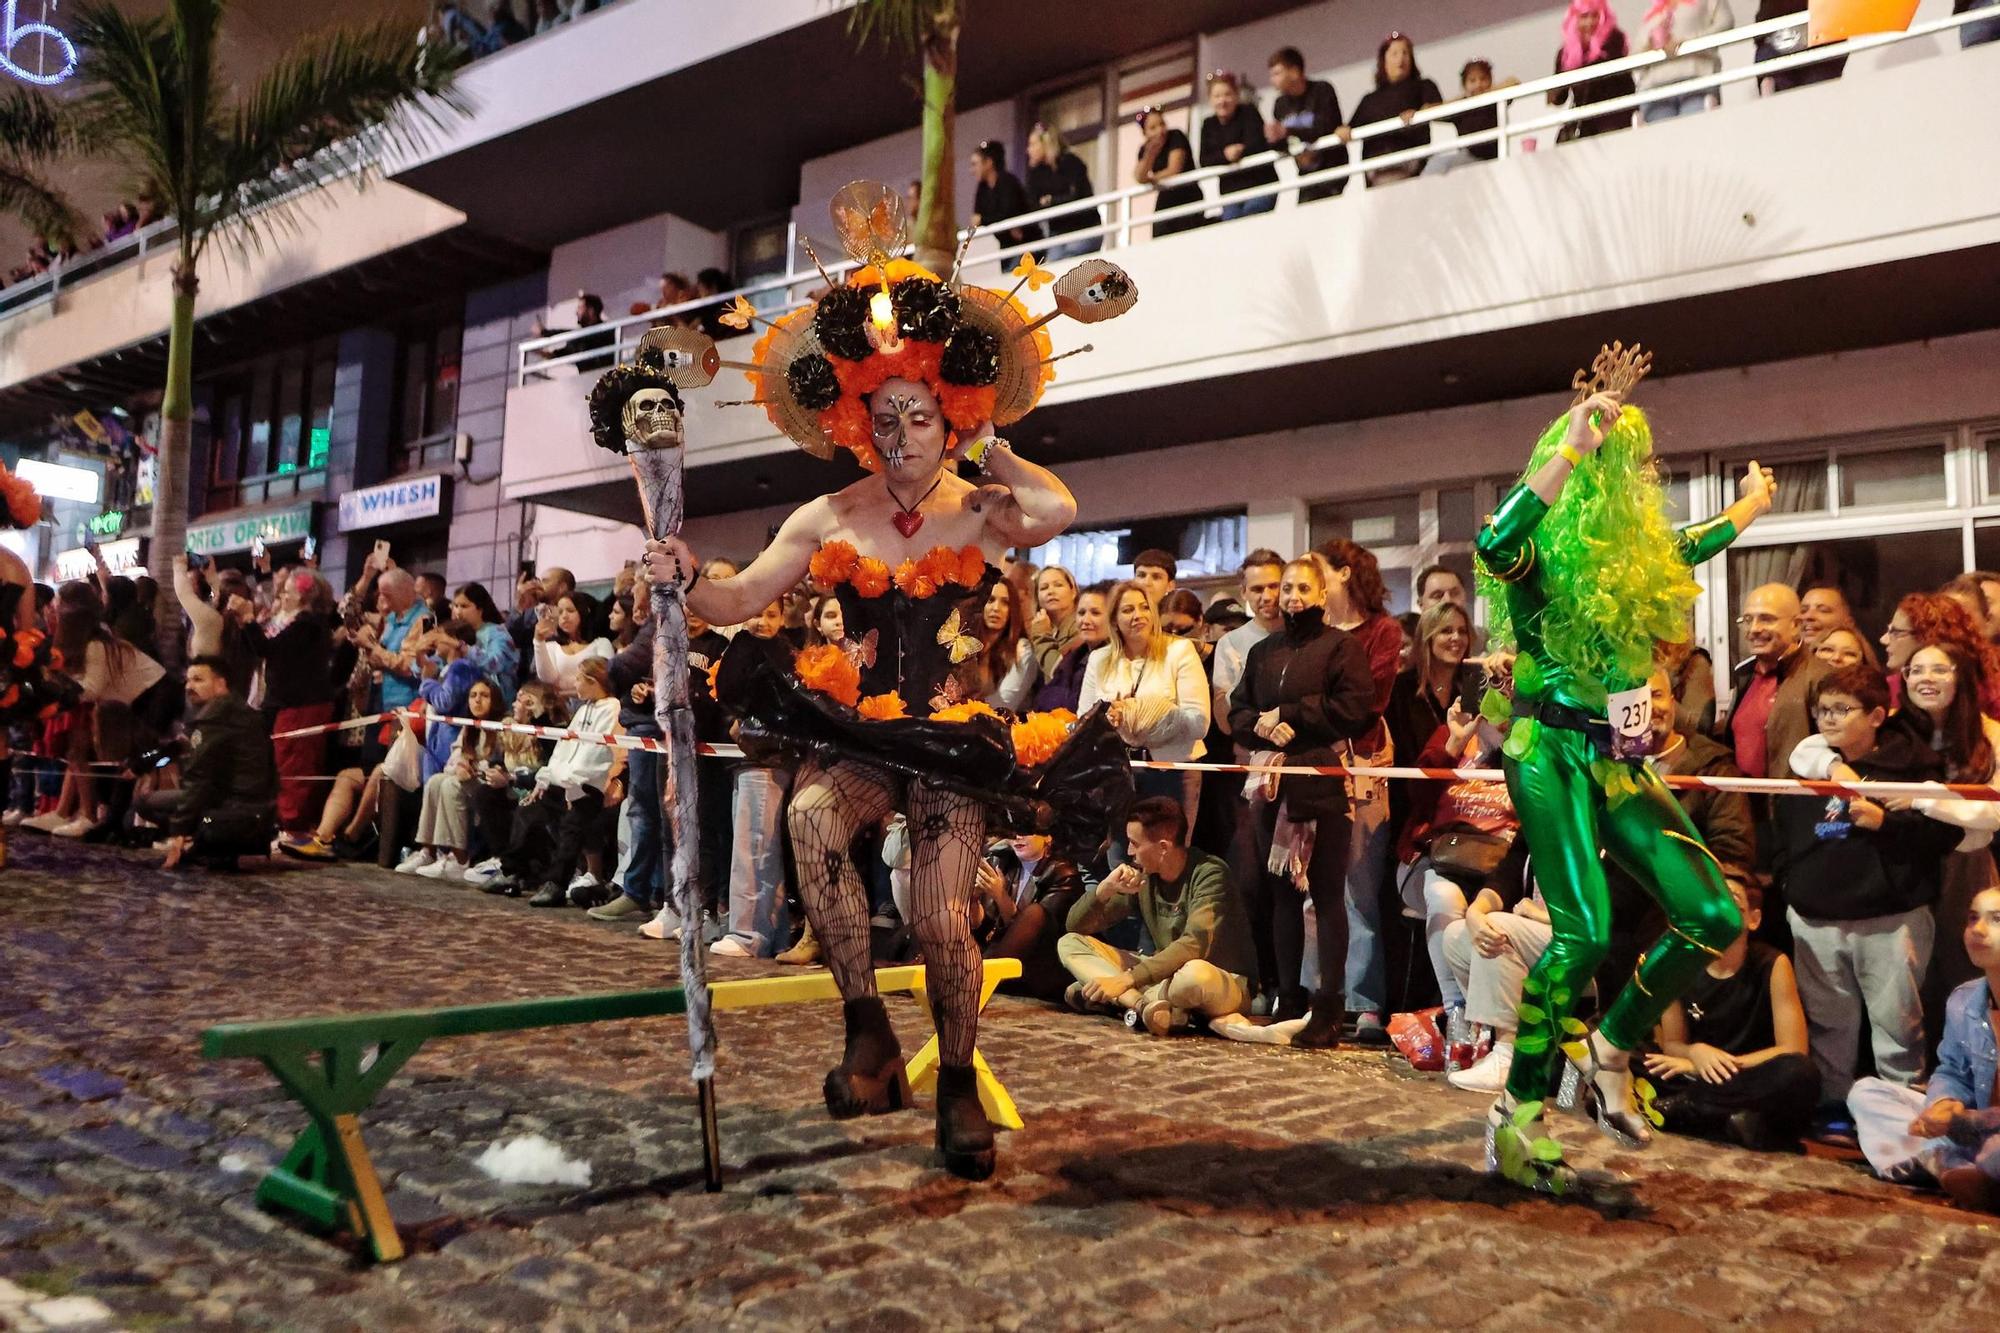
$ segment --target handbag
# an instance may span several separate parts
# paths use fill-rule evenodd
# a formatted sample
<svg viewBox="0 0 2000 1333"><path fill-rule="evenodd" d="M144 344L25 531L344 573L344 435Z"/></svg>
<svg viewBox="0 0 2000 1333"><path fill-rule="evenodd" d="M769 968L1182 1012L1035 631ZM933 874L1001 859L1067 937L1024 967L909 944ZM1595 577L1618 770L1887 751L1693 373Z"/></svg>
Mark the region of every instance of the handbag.
<svg viewBox="0 0 2000 1333"><path fill-rule="evenodd" d="M1456 828L1439 832L1430 842L1428 856L1434 868L1449 877L1465 876L1482 881L1498 867L1511 847L1512 836Z"/></svg>

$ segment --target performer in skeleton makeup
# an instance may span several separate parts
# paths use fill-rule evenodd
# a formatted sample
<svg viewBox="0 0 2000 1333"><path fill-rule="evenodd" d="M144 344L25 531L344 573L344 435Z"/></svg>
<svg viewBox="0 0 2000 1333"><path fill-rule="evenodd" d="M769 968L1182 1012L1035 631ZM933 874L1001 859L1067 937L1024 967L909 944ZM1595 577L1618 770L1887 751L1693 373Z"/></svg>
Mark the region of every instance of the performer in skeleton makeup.
<svg viewBox="0 0 2000 1333"><path fill-rule="evenodd" d="M1482 592L1491 600L1493 641L1517 646L1512 724L1502 763L1549 913L1554 939L1525 983L1512 1076L1488 1116L1487 1168L1529 1188L1560 1194L1572 1181L1558 1145L1541 1128L1543 1106L1558 1059L1567 1056L1560 1106L1587 1114L1621 1147L1647 1146L1650 1089L1631 1075L1631 1052L1649 1036L1666 1005L1736 937L1742 923L1714 858L1644 756L1650 740L1649 675L1655 643L1685 637L1688 610L1699 590L1689 570L1719 553L1772 504L1774 475L1753 461L1741 483L1741 496L1717 518L1676 531L1669 527L1646 418L1624 401L1650 367L1650 354L1613 345L1576 377L1577 401L1539 440L1524 475L1490 516L1476 541ZM1569 1015L1609 945L1610 918L1601 855L1608 855L1654 895L1667 915L1668 928L1592 1033Z"/></svg>
<svg viewBox="0 0 2000 1333"><path fill-rule="evenodd" d="M978 622L1006 548L1039 546L1062 533L1077 512L1071 493L1052 472L1022 457L994 429L1026 414L1052 375L1045 319L1031 321L1014 293L1054 279L1027 259L1012 293L945 281L896 255L908 241L897 194L878 184L857 181L837 195L832 213L849 254L865 265L815 303L773 323L745 368L771 421L817 458L847 447L871 475L794 511L762 554L734 577L696 580L697 556L678 536L648 543L647 566L654 585L683 588L692 611L716 625L742 622L807 577L839 598L847 641L793 652L784 640L738 635L717 673L717 697L741 716L747 744L778 742L798 763L788 818L806 911L845 1001L846 1054L825 1079L825 1103L836 1118L897 1110L909 1101L902 1053L873 981L866 893L849 851L856 834L901 809L912 831L912 927L921 947L940 1044L936 1145L950 1171L983 1180L994 1168L993 1134L979 1102L973 1060L982 965L968 924L975 876L990 820L1049 824L1058 837L1095 844L1131 795L1124 750L1102 717L1034 716L1010 725L985 703L960 698L953 667L979 649ZM1089 260L1057 284L1057 312L1088 323L1120 313L1137 298L1129 278L1105 260ZM653 359L698 385L722 365L711 347L657 350ZM958 475L960 460L980 469L979 484Z"/></svg>

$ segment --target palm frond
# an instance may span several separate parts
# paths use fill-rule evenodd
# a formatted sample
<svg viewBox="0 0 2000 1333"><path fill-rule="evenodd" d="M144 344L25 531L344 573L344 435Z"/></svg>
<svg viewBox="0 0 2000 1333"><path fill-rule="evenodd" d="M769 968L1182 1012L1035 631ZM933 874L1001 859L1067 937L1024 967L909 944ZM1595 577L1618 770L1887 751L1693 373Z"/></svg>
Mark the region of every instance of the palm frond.
<svg viewBox="0 0 2000 1333"><path fill-rule="evenodd" d="M254 244L259 227L287 224L283 201L351 172L355 163L341 146L366 134L374 147L407 151L421 146L449 117L470 112L470 100L454 81L469 57L461 47L418 42L405 23L383 23L309 38L266 74L224 124L213 183L213 221L240 220L250 224L245 239Z"/></svg>
<svg viewBox="0 0 2000 1333"><path fill-rule="evenodd" d="M31 230L57 248L81 242L87 229L83 218L64 193L34 170L17 161L0 160L0 212L17 217Z"/></svg>
<svg viewBox="0 0 2000 1333"><path fill-rule="evenodd" d="M122 162L134 178L132 184L175 212L192 203L184 169L184 119L172 64L172 38L163 19L132 19L104 0L82 0L70 18L71 31L80 51L84 90L73 106L79 139L97 152Z"/></svg>
<svg viewBox="0 0 2000 1333"><path fill-rule="evenodd" d="M848 15L849 35L861 43L878 39L883 45L910 51L918 50L940 8L948 8L949 0L858 0Z"/></svg>
<svg viewBox="0 0 2000 1333"><path fill-rule="evenodd" d="M169 92L179 94L169 98L169 109L180 125L181 174L197 182L216 167L211 159L217 128L212 108L222 89L217 52L225 0L170 0L166 19L171 51Z"/></svg>

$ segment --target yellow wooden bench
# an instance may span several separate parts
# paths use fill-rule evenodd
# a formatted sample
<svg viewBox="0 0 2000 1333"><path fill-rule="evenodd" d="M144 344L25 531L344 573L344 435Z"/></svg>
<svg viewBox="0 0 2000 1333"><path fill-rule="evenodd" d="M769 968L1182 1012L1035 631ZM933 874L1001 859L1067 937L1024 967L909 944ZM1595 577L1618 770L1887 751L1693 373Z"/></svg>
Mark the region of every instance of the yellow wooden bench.
<svg viewBox="0 0 2000 1333"><path fill-rule="evenodd" d="M711 1005L714 1010L745 1009L785 1003L832 1000L841 998L830 972L820 969L798 974L757 979L711 982ZM973 1059L982 1106L991 1122L1009 1130L1023 1128L1015 1103L981 1054L975 1051ZM912 992L922 1001L926 999L925 970L922 966L902 966L876 969L876 986L879 993ZM906 1073L914 1090L928 1092L935 1088L939 1058L939 1041L935 1033L908 1063ZM979 1002L982 1013L1000 982L1021 976L1021 963L1014 959L984 960ZM929 1004L922 1004L923 1013L930 1015Z"/></svg>

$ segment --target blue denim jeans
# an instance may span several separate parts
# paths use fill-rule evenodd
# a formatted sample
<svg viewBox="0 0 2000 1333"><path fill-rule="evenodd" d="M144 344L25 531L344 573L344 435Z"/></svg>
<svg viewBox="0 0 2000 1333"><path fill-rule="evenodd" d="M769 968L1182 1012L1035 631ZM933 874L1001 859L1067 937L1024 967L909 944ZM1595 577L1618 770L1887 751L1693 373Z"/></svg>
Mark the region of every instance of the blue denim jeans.
<svg viewBox="0 0 2000 1333"><path fill-rule="evenodd" d="M1241 217L1270 211L1275 208L1277 198L1274 194L1259 198L1226 203L1222 206L1221 219L1226 221Z"/></svg>
<svg viewBox="0 0 2000 1333"><path fill-rule="evenodd" d="M1350 1013L1386 1011L1387 983L1382 937L1383 886L1390 867L1390 835L1386 791L1379 788L1372 800L1353 802L1350 809L1351 829L1346 904L1349 922L1349 934L1345 981L1346 1005Z"/></svg>
<svg viewBox="0 0 2000 1333"><path fill-rule="evenodd" d="M657 908L665 899L663 812L661 804L661 754L638 750L628 752L625 808L631 824L626 873L620 884L624 894L646 908Z"/></svg>
<svg viewBox="0 0 2000 1333"><path fill-rule="evenodd" d="M1650 103L1642 108L1642 122L1650 124L1657 121L1696 115L1709 109L1709 93L1697 92Z"/></svg>
<svg viewBox="0 0 2000 1333"><path fill-rule="evenodd" d="M782 771L744 765L735 774L734 826L728 902L728 932L759 957L769 957L782 947L789 933L784 852L788 774Z"/></svg>

